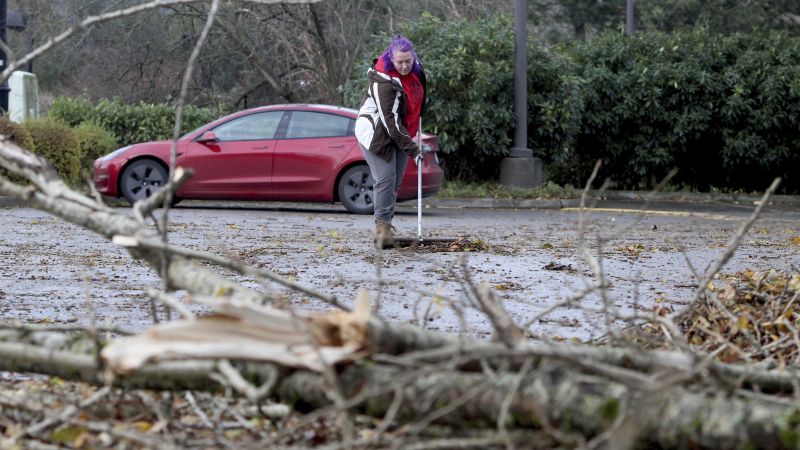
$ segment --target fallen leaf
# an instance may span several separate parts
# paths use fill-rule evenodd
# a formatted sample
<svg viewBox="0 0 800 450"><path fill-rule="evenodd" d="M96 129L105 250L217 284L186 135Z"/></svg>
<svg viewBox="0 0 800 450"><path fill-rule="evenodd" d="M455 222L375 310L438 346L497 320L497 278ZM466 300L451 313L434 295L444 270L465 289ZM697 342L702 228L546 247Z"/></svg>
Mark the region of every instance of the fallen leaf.
<svg viewBox="0 0 800 450"><path fill-rule="evenodd" d="M79 448L81 443L85 441L85 436L88 431L88 429L82 426L65 425L54 430L50 435L49 439L53 442L74 447Z"/></svg>
<svg viewBox="0 0 800 450"><path fill-rule="evenodd" d="M230 439L234 439L238 437L243 434L244 430L240 429L228 429L230 430L226 430L224 434L225 434L226 438Z"/></svg>
<svg viewBox="0 0 800 450"><path fill-rule="evenodd" d="M152 428L153 424L149 422L145 421L136 421L131 424L133 427L143 432L147 432L148 431Z"/></svg>

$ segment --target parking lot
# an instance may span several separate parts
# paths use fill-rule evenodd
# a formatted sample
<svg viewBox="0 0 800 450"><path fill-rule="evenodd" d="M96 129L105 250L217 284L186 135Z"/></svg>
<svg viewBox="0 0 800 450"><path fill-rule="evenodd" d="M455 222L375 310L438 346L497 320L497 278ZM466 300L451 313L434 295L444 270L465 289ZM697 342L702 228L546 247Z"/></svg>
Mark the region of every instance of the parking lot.
<svg viewBox="0 0 800 450"><path fill-rule="evenodd" d="M579 253L579 225L581 214L577 209L509 209L425 208L423 230L426 237L466 237L479 248L434 253L420 249L389 250L378 254L371 245L373 226L372 217L348 214L338 205L187 202L172 211L170 243L240 259L339 298L344 304L352 301L360 289L369 289L381 316L394 321L419 323L433 329L486 336L492 330L486 319L474 308L470 284L486 283L506 307L519 325L598 281ZM140 331L152 323L150 303L142 294L145 286L160 287L160 281L153 271L101 237L27 207L0 209L0 313L4 319L31 322L111 325ZM680 309L698 288L687 261L700 272L722 254L736 228L750 215L753 205L687 204L655 204L642 211L639 202L603 203L585 217L585 240L593 256L599 256L609 287L609 297L621 310L650 310L656 304ZM797 273L800 262L800 209L775 206L767 208L723 272L781 270ZM557 308L529 327L531 334L543 337L589 339L605 334L605 326L591 310L602 308L601 298L595 292L575 303ZM263 285L251 279L235 276L240 281L271 293L276 301L307 310L327 310L331 306L270 283ZM404 205L395 221L399 236L416 236L417 218L414 208Z"/></svg>

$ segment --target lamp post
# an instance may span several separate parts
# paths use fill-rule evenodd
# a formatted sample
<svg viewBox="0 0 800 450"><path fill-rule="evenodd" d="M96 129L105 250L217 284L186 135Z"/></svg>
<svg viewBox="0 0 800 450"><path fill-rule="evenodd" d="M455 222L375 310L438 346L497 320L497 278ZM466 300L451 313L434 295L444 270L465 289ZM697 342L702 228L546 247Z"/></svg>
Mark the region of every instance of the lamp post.
<svg viewBox="0 0 800 450"><path fill-rule="evenodd" d="M17 31L21 31L26 29L27 24L25 15L19 11L7 12L7 0L0 0L0 39L7 47L7 30L9 29ZM7 78L0 85L0 107L3 113L7 113L9 109L9 97L10 89ZM4 51L0 47L0 72L5 70L7 66L7 56ZM33 66L29 64L29 69Z"/></svg>
<svg viewBox="0 0 800 450"><path fill-rule="evenodd" d="M1 112L5 113L8 112L8 108L9 92L10 90L7 79L0 84L0 106ZM0 0L0 40L6 45L6 16L7 4L6 0ZM0 72L4 71L7 65L7 61L6 60L7 56L4 51L0 47Z"/></svg>
<svg viewBox="0 0 800 450"><path fill-rule="evenodd" d="M626 34L630 36L634 35L634 0L627 0L626 11Z"/></svg>
<svg viewBox="0 0 800 450"><path fill-rule="evenodd" d="M509 151L509 156L502 160L500 170L500 181L502 185L521 187L534 187L542 184L542 172L541 159L533 157L533 151L527 147L527 0L515 0L515 34L514 107L516 122L514 145Z"/></svg>

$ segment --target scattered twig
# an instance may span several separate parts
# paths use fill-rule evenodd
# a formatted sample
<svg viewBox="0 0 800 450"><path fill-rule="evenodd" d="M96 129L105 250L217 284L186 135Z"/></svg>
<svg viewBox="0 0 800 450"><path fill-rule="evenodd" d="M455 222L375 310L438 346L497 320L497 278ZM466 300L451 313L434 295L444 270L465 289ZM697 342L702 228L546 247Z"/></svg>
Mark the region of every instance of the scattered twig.
<svg viewBox="0 0 800 450"><path fill-rule="evenodd" d="M99 390L89 398L79 403L77 407L73 405L67 406L57 415L32 425L27 428L23 431L12 437L11 441L15 441L25 436L35 436L42 431L53 426L66 421L79 412L107 396L110 392L111 388L107 386Z"/></svg>

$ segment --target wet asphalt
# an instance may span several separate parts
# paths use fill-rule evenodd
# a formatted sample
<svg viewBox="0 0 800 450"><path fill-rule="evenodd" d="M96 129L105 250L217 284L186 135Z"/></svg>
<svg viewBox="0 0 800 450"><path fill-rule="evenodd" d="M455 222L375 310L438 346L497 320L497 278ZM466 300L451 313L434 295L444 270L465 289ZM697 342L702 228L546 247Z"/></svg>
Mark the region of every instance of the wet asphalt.
<svg viewBox="0 0 800 450"><path fill-rule="evenodd" d="M414 323L432 329L488 337L493 329L476 307L474 286L485 284L518 324L527 324L530 335L543 338L589 340L608 333L601 311L605 302L597 291L584 296L576 295L600 280L581 254L580 223L588 254L600 263L608 288L605 303L625 312L685 307L698 287L694 272L701 273L720 257L739 226L753 213L753 203L656 203L648 205L631 201L598 202L584 217L578 208L548 209L424 208L423 213L423 237L466 238L485 247L479 250L432 253L424 248L377 251L372 246L373 221L370 216L351 215L338 205L270 203L183 202L171 212L171 243L190 248L235 257L339 298L344 303L351 303L361 289L369 289L376 313L391 321ZM27 207L0 208L0 318L32 323L100 324L141 332L153 323L150 304L143 294L145 287L161 287L156 273L101 237ZM800 207L773 205L766 208L722 272L727 275L743 270L800 272ZM270 294L276 302L311 311L329 311L330 306L272 283L229 274L232 278ZM402 204L394 221L399 236L415 237L418 230L415 204Z"/></svg>

